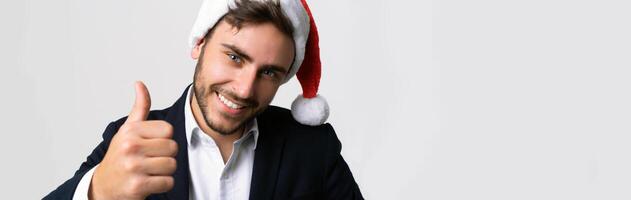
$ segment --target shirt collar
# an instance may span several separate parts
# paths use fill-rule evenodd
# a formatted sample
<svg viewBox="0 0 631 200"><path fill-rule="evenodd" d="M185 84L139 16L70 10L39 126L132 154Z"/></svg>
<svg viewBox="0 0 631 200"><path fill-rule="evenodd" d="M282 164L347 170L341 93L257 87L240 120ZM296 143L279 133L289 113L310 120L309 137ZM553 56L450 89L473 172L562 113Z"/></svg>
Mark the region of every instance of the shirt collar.
<svg viewBox="0 0 631 200"><path fill-rule="evenodd" d="M192 136L194 132L197 128L201 134L203 132L199 127L199 125L194 118L192 111L191 102L194 93L194 85L191 85L189 88L188 94L186 98L184 110L185 116L185 128L188 145L190 147L192 147ZM246 138L253 134L254 141L252 149L256 149L258 138L259 133L257 119L253 117L252 121L248 122L246 126L246 131L241 138Z"/></svg>

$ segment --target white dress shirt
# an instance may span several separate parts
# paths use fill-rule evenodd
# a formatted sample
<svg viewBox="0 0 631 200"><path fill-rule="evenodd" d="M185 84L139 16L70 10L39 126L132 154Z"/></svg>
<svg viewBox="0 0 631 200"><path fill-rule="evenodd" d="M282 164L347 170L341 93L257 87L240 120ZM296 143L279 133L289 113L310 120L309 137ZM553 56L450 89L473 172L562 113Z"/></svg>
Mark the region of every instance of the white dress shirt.
<svg viewBox="0 0 631 200"><path fill-rule="evenodd" d="M189 199L194 200L232 200L249 199L250 188L254 157L254 152L258 138L258 125L256 119L252 120L246 127L246 131L241 138L233 143L233 150L228 161L224 164L219 148L211 137L202 131L193 116L192 109L190 104L193 93L193 86L191 86L187 96L185 110L185 130L187 141L190 178L189 193ZM87 199L89 187L95 166L83 176L75 191L73 199Z"/></svg>

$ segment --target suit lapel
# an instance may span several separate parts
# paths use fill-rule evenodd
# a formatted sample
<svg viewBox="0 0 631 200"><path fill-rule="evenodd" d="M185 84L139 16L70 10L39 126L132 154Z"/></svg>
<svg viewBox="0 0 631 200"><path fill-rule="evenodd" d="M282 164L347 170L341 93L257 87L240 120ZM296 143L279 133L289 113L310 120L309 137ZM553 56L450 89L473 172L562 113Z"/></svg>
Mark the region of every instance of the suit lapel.
<svg viewBox="0 0 631 200"><path fill-rule="evenodd" d="M261 114L257 119L259 127L259 136L255 152L250 192L250 200L265 199L272 199L275 188L278 175L280 161L282 154L282 149L284 149L284 143L285 141L279 129L274 127L274 123L268 121L264 114Z"/></svg>
<svg viewBox="0 0 631 200"><path fill-rule="evenodd" d="M184 110L186 98L190 84L181 96L171 108L166 117L165 120L173 126L174 130L173 138L178 145L178 151L176 156L177 166L176 170L173 175L174 179L174 188L166 193L166 199L189 199L189 174L187 143L185 128Z"/></svg>

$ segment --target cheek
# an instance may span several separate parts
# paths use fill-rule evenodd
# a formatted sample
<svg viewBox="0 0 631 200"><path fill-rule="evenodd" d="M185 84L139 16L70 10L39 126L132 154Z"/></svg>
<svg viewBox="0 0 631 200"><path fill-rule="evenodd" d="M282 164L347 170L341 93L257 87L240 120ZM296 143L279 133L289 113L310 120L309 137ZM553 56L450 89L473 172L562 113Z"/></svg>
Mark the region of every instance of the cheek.
<svg viewBox="0 0 631 200"><path fill-rule="evenodd" d="M209 82L207 81L212 82L211 84L219 83L227 81L231 75L232 71L229 67L225 67L225 64L217 62L206 62L204 63L203 63L201 68L198 72L198 78L200 81Z"/></svg>
<svg viewBox="0 0 631 200"><path fill-rule="evenodd" d="M259 101L262 105L269 105L275 96L276 93L279 87L273 84L259 84L257 88L257 92Z"/></svg>

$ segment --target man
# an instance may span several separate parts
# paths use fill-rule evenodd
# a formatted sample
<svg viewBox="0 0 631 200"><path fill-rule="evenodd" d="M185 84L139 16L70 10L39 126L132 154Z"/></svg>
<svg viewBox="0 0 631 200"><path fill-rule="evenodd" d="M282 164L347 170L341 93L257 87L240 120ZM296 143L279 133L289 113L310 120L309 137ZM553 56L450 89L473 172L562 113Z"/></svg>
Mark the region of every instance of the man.
<svg viewBox="0 0 631 200"><path fill-rule="evenodd" d="M340 154L341 146L332 127L324 122L329 113L325 100L316 94L320 73L316 28L306 2L297 0L265 1L204 0L191 35L192 52L191 57L198 60L193 83L172 106L163 110L150 111L150 94L142 82L136 83L136 100L129 116L110 123L103 135L103 140L71 178L49 194L45 199L283 199L364 199L347 165ZM292 105L292 111L269 105L279 87L297 73L304 92Z"/></svg>

